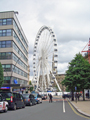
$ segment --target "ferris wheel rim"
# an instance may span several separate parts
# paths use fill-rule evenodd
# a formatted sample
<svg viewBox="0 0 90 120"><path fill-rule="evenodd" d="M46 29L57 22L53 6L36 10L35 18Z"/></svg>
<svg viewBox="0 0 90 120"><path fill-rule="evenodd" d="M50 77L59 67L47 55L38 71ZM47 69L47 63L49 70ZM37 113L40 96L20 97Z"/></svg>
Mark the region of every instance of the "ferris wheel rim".
<svg viewBox="0 0 90 120"><path fill-rule="evenodd" d="M33 58L33 66L34 70L32 71L34 72L36 72L36 65L35 67L36 60L36 56L37 48L40 36L41 35L43 31L47 29L49 31L53 41L52 40L53 44L53 45L57 46L57 41L55 37L55 35L53 31L50 27L44 26L42 26L39 30L36 36L36 37L34 45ZM56 57L57 58L58 57L57 52L59 50L55 49L54 49L53 53L54 51L54 57L53 55L54 59ZM57 64L57 62L59 61L50 61L56 63ZM57 69L57 65L56 64L55 68L53 69ZM34 79L36 75L35 74L35 73L34 74ZM52 73L55 74L57 73Z"/></svg>

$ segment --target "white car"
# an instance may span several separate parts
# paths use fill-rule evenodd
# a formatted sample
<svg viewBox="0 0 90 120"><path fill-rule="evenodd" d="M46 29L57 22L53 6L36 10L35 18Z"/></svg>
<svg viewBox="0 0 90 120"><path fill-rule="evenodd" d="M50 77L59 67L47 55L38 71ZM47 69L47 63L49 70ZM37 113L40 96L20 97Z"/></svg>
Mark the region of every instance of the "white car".
<svg viewBox="0 0 90 120"><path fill-rule="evenodd" d="M8 102L3 100L1 93L0 96L0 112L7 112L8 108Z"/></svg>

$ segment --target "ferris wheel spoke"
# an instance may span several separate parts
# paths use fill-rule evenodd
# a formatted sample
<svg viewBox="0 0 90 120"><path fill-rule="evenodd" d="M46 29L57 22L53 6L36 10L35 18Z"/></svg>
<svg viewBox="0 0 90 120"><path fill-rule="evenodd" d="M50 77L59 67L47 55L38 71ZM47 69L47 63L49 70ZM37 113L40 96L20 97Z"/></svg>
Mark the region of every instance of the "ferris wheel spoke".
<svg viewBox="0 0 90 120"><path fill-rule="evenodd" d="M50 44L50 45L46 47L45 52L46 53L50 52L51 48L53 48L53 43Z"/></svg>
<svg viewBox="0 0 90 120"><path fill-rule="evenodd" d="M34 77L33 77L34 79L36 75L37 79L37 90L41 90L43 91L47 89L45 88L48 88L51 82L50 83L51 79L50 76L52 76L51 73L51 71L54 71L52 70L56 71L57 67L57 60L56 60L58 56L56 53L57 53L57 45L54 33L51 28L47 27L48 26L45 26L41 27L36 37L34 47L34 52L33 59L34 63L33 61Z"/></svg>

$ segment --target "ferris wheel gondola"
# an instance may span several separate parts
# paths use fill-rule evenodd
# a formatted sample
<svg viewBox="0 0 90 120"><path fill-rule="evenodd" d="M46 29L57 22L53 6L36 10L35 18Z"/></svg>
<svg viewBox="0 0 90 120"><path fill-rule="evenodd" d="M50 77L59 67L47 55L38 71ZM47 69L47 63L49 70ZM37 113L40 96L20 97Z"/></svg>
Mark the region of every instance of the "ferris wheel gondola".
<svg viewBox="0 0 90 120"><path fill-rule="evenodd" d="M46 26L42 26L44 27L41 27L37 34L34 45L33 58L33 80L37 80L37 90L40 85L42 91L43 91L50 86L52 78L53 77L55 78L54 80L56 81L55 74L57 73L58 54L57 55L58 50L57 47L57 43L54 32L53 32L51 28ZM58 84L57 81L56 83ZM52 77L51 76L52 74Z"/></svg>

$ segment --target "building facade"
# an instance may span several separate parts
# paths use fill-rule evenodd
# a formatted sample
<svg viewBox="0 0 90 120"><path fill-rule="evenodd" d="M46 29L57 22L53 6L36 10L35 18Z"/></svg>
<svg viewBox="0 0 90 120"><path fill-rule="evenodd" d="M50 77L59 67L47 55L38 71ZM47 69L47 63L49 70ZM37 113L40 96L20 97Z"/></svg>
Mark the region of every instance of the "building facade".
<svg viewBox="0 0 90 120"><path fill-rule="evenodd" d="M29 77L28 78L29 72L29 70L28 65L29 67L28 60L28 41L19 22L17 16L17 12L11 11L7 11L9 12L0 12L0 61L2 65L4 72L4 84L15 84L28 85Z"/></svg>

